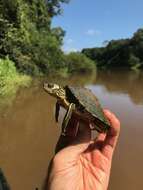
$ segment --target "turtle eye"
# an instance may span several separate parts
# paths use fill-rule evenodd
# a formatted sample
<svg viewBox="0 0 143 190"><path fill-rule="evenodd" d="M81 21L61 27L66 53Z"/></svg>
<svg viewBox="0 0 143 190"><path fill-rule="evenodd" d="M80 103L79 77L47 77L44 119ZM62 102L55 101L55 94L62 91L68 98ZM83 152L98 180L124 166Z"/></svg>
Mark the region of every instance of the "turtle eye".
<svg viewBox="0 0 143 190"><path fill-rule="evenodd" d="M53 88L54 86L54 84L50 84L49 82L48 87L49 88Z"/></svg>

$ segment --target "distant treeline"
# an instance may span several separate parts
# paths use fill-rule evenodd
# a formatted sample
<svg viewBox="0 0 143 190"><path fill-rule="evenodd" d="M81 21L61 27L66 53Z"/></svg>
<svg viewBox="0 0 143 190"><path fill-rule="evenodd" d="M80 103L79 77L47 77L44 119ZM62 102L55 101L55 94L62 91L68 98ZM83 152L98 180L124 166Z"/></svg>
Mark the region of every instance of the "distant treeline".
<svg viewBox="0 0 143 190"><path fill-rule="evenodd" d="M83 55L84 54L92 60L97 62L97 66L104 68L120 68L118 67L137 69L143 69L143 29L139 29L133 36L131 39L127 39L113 40L106 43L108 44L104 47L96 48L86 48L82 50Z"/></svg>

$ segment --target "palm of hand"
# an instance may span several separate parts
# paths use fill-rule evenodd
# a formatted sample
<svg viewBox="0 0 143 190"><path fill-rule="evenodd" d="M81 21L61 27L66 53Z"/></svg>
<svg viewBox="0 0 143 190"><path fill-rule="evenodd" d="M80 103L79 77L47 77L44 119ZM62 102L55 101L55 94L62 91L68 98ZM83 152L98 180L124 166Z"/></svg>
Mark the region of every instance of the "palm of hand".
<svg viewBox="0 0 143 190"><path fill-rule="evenodd" d="M113 125L117 127L111 129L108 135L100 134L95 141L89 142L90 136L91 138L90 130L82 133L79 138L80 142L75 143L65 148L58 153L53 160L52 169L49 180L49 189L52 190L107 190L110 173L111 163L113 151L117 140L118 134L115 128L119 128L119 122L114 117L114 121L115 122L111 121Z"/></svg>
<svg viewBox="0 0 143 190"><path fill-rule="evenodd" d="M98 150L93 153L86 153L82 155L78 156L80 157L76 159L78 160L69 160L68 164L67 161L65 165L63 168L59 168L56 173L57 173L57 180L60 181L64 181L62 182L64 183L60 184L64 186L60 189L66 190L70 189L71 190L77 190L75 189L82 190L87 190L100 189L102 190L107 189L109 172L110 172L110 162L107 158L102 155L100 151L98 151ZM93 155L94 153L94 157Z"/></svg>
<svg viewBox="0 0 143 190"><path fill-rule="evenodd" d="M80 176L80 180L78 181L82 181L82 187L78 189L83 190L89 190L98 189L105 190L107 189L109 177L108 178L110 171L110 165L111 165L109 160L104 156L102 154L99 150L95 150L94 152L85 154L80 156L79 162L79 166L81 169ZM78 173L77 171L77 175L78 177Z"/></svg>

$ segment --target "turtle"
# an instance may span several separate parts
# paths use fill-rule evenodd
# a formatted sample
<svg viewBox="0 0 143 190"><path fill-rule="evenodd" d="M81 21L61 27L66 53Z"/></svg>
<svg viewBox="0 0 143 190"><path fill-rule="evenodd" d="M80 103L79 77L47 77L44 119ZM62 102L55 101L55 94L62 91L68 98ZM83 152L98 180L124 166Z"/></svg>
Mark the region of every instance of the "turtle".
<svg viewBox="0 0 143 190"><path fill-rule="evenodd" d="M50 83L44 82L44 90L50 95L56 98L57 99L55 113L55 119L57 123L58 121L60 106L61 106L67 110L62 123L62 134L65 135L67 130L68 123L72 115L72 113L76 113L78 116L84 120L89 121L91 130L95 130L94 129L100 133L105 133L110 129L110 125L104 114L103 110L97 98L92 92L91 90L85 87L77 86L69 86L71 85L61 86L59 85L54 83Z"/></svg>

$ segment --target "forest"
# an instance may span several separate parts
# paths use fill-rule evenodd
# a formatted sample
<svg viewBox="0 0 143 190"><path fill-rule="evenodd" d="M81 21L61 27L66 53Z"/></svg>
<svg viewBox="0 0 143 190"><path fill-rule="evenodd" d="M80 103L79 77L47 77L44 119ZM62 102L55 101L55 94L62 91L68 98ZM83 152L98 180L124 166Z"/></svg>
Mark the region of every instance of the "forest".
<svg viewBox="0 0 143 190"><path fill-rule="evenodd" d="M83 49L82 52L84 54L92 60L96 62L98 67L107 69L112 68L127 68L136 70L139 69L143 69L143 29L138 29L134 34L132 38L128 39L124 39L107 41L105 47L87 48Z"/></svg>

